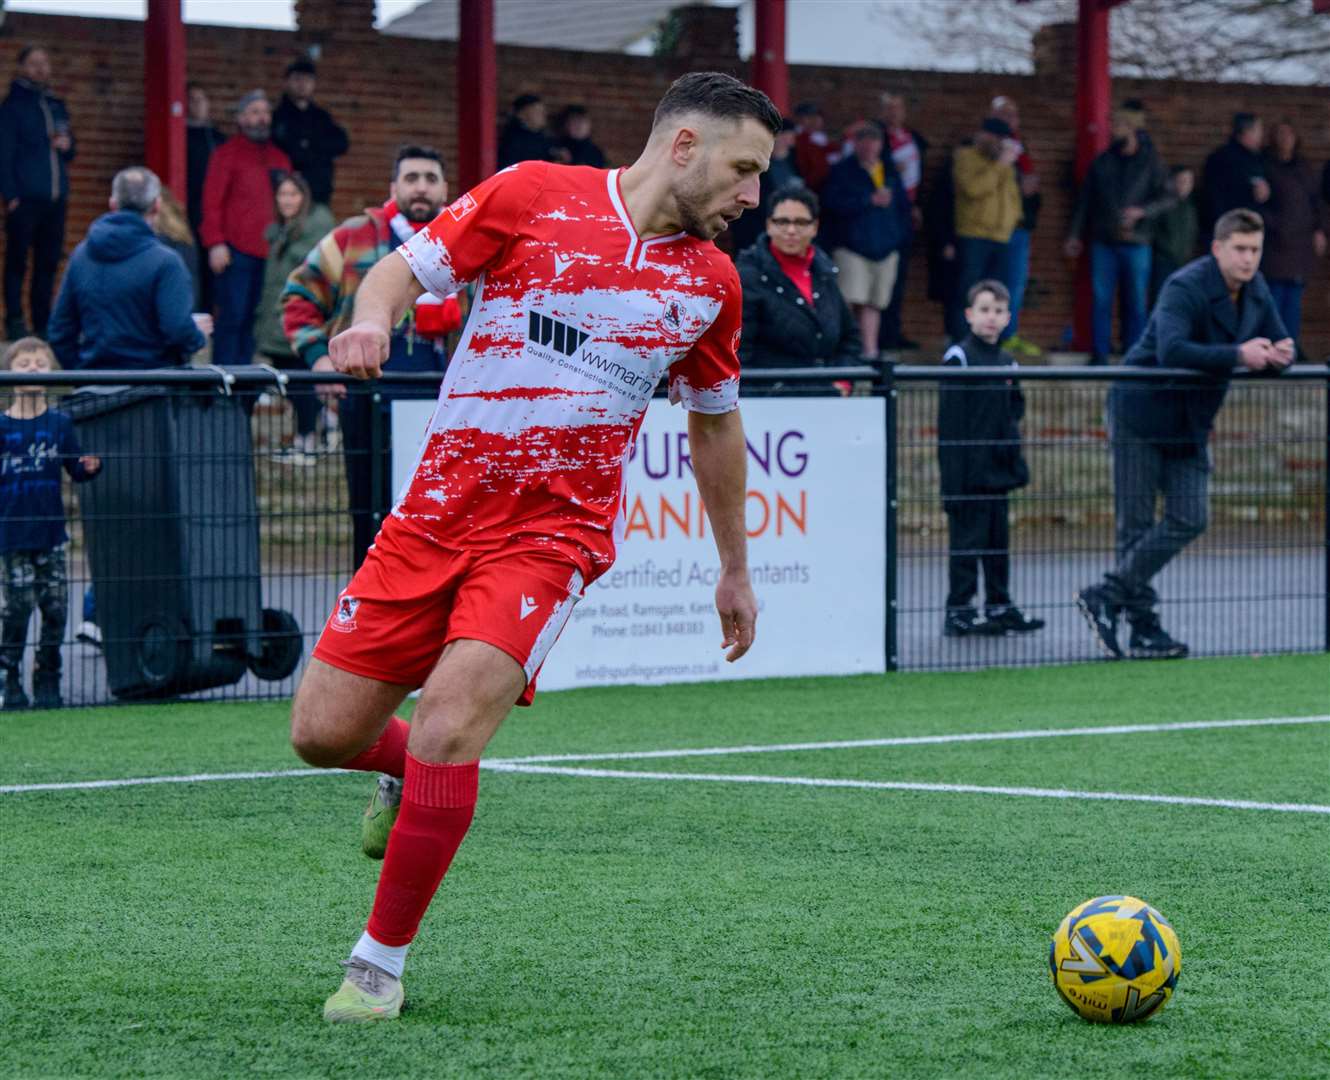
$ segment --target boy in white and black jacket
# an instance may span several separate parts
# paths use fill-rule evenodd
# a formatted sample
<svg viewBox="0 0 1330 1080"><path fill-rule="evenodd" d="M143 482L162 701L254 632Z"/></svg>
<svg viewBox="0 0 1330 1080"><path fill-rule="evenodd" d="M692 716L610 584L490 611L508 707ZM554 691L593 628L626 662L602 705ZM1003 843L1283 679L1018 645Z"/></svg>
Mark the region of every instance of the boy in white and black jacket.
<svg viewBox="0 0 1330 1080"><path fill-rule="evenodd" d="M995 377L978 380L941 380L939 392L938 448L943 506L949 521L949 588L942 634L951 637L1033 632L1045 626L1044 620L1028 618L1013 605L1009 588L1008 492L1028 484L1030 474L1021 452L1020 421L1024 412L1024 398L1013 377L995 373ZM1017 362L997 344L1010 319L1010 297L1006 286L994 280L981 280L969 290L965 315L970 331L965 339L949 348L942 359L945 366L1014 368ZM974 606L982 563L984 576L985 612L982 617Z"/></svg>

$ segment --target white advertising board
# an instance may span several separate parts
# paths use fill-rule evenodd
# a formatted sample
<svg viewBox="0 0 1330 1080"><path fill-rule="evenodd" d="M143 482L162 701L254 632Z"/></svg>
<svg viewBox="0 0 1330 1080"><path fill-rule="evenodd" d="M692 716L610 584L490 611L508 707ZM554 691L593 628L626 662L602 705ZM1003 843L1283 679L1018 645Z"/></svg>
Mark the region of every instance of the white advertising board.
<svg viewBox="0 0 1330 1080"><path fill-rule="evenodd" d="M686 411L657 399L648 410L626 472L626 532L614 567L590 586L540 673L541 689L784 676L880 672L885 669L884 402L876 398L744 398L742 409L749 447L747 507L751 572L760 607L755 648L737 664L724 663L713 597L719 562L695 485L688 453ZM413 466L433 402L398 401L392 407L394 489L399 489Z"/></svg>

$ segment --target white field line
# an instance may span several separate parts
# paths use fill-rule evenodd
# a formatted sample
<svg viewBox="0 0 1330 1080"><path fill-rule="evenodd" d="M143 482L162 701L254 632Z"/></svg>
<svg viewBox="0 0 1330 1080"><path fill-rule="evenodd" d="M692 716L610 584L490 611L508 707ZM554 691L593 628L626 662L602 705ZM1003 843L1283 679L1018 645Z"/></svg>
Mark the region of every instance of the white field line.
<svg viewBox="0 0 1330 1080"><path fill-rule="evenodd" d="M1031 729L1007 731L778 744L757 744L699 748L576 754L540 755L506 759L494 759L484 763L493 768L515 764L643 760L748 754L948 744L1078 736L1119 735L1330 723L1330 715L1309 716L1067 728L1063 729Z"/></svg>
<svg viewBox="0 0 1330 1080"><path fill-rule="evenodd" d="M6 785L0 786L0 794L17 794L30 792L104 789L167 784L189 784L222 781L238 781L283 778L292 778L349 774L351 770L333 769L301 769L223 773L205 773L182 775L111 779L71 782L58 782Z"/></svg>
<svg viewBox="0 0 1330 1080"><path fill-rule="evenodd" d="M798 784L808 786L1039 795L1046 797L1119 799L1258 809L1300 809L1313 813L1330 812L1330 808L1300 804L1272 804L1233 800L1125 794L1065 792L1057 789L1007 788L833 779L729 776L722 774L678 774L626 771L543 768L544 763L735 755L739 754L960 743L1068 736L1087 736L1330 723L1330 715L1056 729L1039 729L809 743L743 745L739 746L482 760L481 767L491 771L596 777L706 780ZM48 791L94 790L140 786L346 775L347 769L297 769L120 778L82 781L0 785L0 795Z"/></svg>
<svg viewBox="0 0 1330 1080"><path fill-rule="evenodd" d="M505 762L489 762L486 767L499 772L602 779L611 779L780 785L806 787L1016 796L1078 800L1130 802L1330 815L1330 805L1261 802L1248 800L1060 789L891 781L728 774L682 773L584 768Z"/></svg>

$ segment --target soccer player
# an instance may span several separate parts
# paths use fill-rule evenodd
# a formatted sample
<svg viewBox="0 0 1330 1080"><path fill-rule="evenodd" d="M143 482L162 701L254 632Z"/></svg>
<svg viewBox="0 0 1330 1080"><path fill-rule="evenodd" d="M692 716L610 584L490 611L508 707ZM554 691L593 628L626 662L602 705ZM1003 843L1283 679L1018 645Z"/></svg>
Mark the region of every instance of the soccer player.
<svg viewBox="0 0 1330 1080"><path fill-rule="evenodd" d="M728 661L738 660L752 645L757 608L748 573L744 514L746 446L738 405L741 292L736 268L710 241L745 210L755 207L781 117L767 96L724 74L693 73L676 80L658 105L648 143L634 165L610 171L527 161L503 170L457 200L367 276L357 296L355 322L329 345L334 367L359 378L375 377L388 355L390 330L420 294L448 295L470 280L478 282L471 315L446 376L413 473L364 562L336 603L293 703L292 742L299 756L313 765L384 773L404 780L367 929L352 949L345 980L325 1005L324 1018L337 1022L394 1019L404 1002L401 978L407 949L470 824L477 797L480 754L514 703L530 704L541 664L587 585L610 567L622 528L623 466L657 382L667 377L670 400L687 408L691 459L721 561L715 599ZM422 691L409 728L393 711L418 686Z"/></svg>

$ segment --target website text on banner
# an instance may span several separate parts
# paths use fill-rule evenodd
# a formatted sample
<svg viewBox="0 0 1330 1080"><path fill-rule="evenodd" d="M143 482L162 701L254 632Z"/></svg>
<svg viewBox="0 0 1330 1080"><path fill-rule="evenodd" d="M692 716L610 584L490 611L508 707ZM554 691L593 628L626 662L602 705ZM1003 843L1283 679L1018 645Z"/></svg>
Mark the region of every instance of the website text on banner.
<svg viewBox="0 0 1330 1080"><path fill-rule="evenodd" d="M647 413L626 471L625 533L614 568L590 586L541 672L541 689L765 677L880 672L884 670L884 402L880 399L744 399L742 407L749 448L747 517L753 582L761 607L757 645L739 666L723 663L713 595L719 565L692 474L684 410L656 401ZM425 400L392 402L393 485L399 491L416 460L421 437L435 405Z"/></svg>

